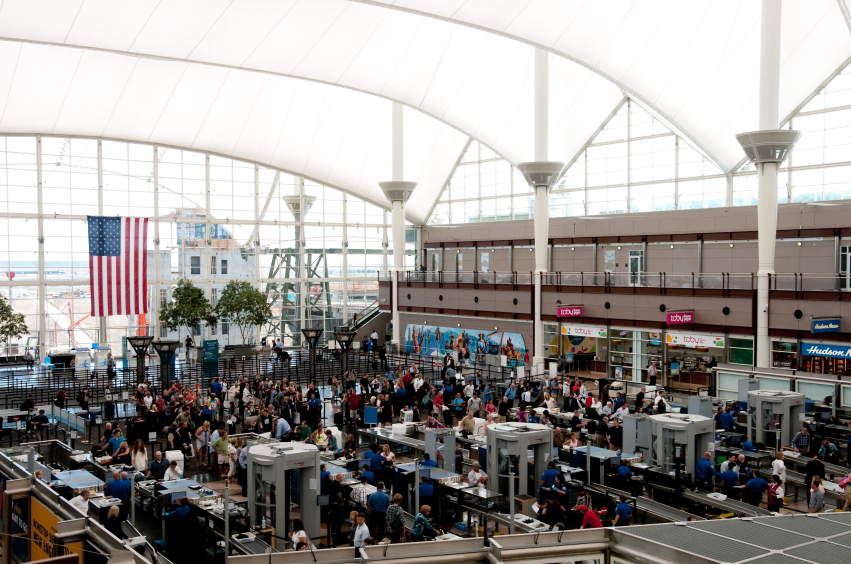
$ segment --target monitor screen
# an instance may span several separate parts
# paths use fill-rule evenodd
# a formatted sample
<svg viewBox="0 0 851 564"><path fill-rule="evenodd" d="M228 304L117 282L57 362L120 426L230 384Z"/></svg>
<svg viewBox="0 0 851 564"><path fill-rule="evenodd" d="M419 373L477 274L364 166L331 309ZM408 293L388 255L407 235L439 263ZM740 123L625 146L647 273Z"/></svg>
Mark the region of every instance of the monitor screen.
<svg viewBox="0 0 851 564"><path fill-rule="evenodd" d="M730 445L733 446L740 446L742 443L742 436L737 434L734 434L730 436Z"/></svg>
<svg viewBox="0 0 851 564"><path fill-rule="evenodd" d="M825 422L829 422L831 419L832 413L829 411L823 411L819 413L819 414L821 421Z"/></svg>
<svg viewBox="0 0 851 564"><path fill-rule="evenodd" d="M170 495L170 504L173 505L178 505L179 500L186 495L186 492L182 491L178 492L172 492Z"/></svg>

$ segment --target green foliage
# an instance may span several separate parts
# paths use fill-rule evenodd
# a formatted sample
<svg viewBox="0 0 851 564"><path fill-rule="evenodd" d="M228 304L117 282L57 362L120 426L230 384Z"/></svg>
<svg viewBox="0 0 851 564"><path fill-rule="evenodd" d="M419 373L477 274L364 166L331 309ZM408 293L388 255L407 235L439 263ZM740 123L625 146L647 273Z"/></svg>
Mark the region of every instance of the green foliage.
<svg viewBox="0 0 851 564"><path fill-rule="evenodd" d="M206 298L202 289L194 285L188 279L180 279L172 294L173 300L162 307L159 314L160 323L170 330L174 331L181 327L186 327L191 335L193 328L199 325L202 321L209 325L217 324L217 319L208 299Z"/></svg>
<svg viewBox="0 0 851 564"><path fill-rule="evenodd" d="M7 299L0 294L0 341L4 342L13 338L18 338L29 333L23 313L15 313Z"/></svg>
<svg viewBox="0 0 851 564"><path fill-rule="evenodd" d="M218 316L227 320L238 327L242 336L243 344L253 327L265 324L271 317L272 311L266 295L248 282L244 281L232 281L227 284L218 300L215 311Z"/></svg>

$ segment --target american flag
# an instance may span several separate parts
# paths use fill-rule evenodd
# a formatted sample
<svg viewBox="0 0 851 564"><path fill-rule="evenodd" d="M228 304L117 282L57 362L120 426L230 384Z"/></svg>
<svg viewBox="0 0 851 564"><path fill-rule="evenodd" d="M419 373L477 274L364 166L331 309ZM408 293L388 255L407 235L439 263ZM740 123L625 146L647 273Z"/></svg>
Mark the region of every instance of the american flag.
<svg viewBox="0 0 851 564"><path fill-rule="evenodd" d="M88 216L90 284L91 290L91 316L96 317L116 315L137 315L147 313L147 285L146 281L147 265L147 218L131 218Z"/></svg>

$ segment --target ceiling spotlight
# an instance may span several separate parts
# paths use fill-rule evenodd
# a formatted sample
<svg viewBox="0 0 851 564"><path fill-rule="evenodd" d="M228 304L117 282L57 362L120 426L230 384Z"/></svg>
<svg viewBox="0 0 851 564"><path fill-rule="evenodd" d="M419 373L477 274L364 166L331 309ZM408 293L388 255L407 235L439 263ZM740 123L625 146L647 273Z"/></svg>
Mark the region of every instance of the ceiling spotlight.
<svg viewBox="0 0 851 564"><path fill-rule="evenodd" d="M498 327L494 327L494 330L498 330Z"/></svg>
<svg viewBox="0 0 851 564"><path fill-rule="evenodd" d="M571 247L571 251L575 251L575 247Z"/></svg>
<svg viewBox="0 0 851 564"><path fill-rule="evenodd" d="M800 241L796 244L799 246L803 245L802 244Z"/></svg>
<svg viewBox="0 0 851 564"><path fill-rule="evenodd" d="M460 323L458 323L457 326L460 327Z"/></svg>
<svg viewBox="0 0 851 564"><path fill-rule="evenodd" d="M670 248L673 249L674 247L673 243L672 245L671 243Z"/></svg>
<svg viewBox="0 0 851 564"><path fill-rule="evenodd" d="M617 249L620 250L621 250L621 246L618 246Z"/></svg>
<svg viewBox="0 0 851 564"><path fill-rule="evenodd" d="M729 245L731 248L735 246L733 245L735 244L731 243Z"/></svg>

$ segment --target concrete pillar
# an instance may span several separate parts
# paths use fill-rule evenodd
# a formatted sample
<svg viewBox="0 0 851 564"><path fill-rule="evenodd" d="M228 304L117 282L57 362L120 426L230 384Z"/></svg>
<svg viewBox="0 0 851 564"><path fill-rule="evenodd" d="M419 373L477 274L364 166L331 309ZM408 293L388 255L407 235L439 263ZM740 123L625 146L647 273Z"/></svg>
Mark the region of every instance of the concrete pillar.
<svg viewBox="0 0 851 564"><path fill-rule="evenodd" d="M774 274L777 217L777 170L800 137L800 132L789 130L779 130L779 88L781 21L781 2L777 0L762 0L760 58L759 131L736 135L750 161L757 163L758 175L758 246L756 363L757 367L769 368L771 364L769 334L769 276Z"/></svg>
<svg viewBox="0 0 851 564"><path fill-rule="evenodd" d="M548 270L548 191L558 181L564 170L564 163L548 161L548 71L549 53L536 48L534 67L535 92L534 125L534 162L518 164L518 169L535 192L534 216L535 256L533 319L534 329L533 363L543 362L544 354L543 322L541 318L542 288L542 274Z"/></svg>
<svg viewBox="0 0 851 564"><path fill-rule="evenodd" d="M403 108L400 104L393 102L391 106L392 149L391 170L391 181L378 183L391 205L391 228L394 260L391 275L393 342L397 344L401 343L402 331L399 314L399 303L398 280L404 270L405 236L405 222L404 205L416 187L416 183L403 181L404 174L403 163L403 139L404 135Z"/></svg>

